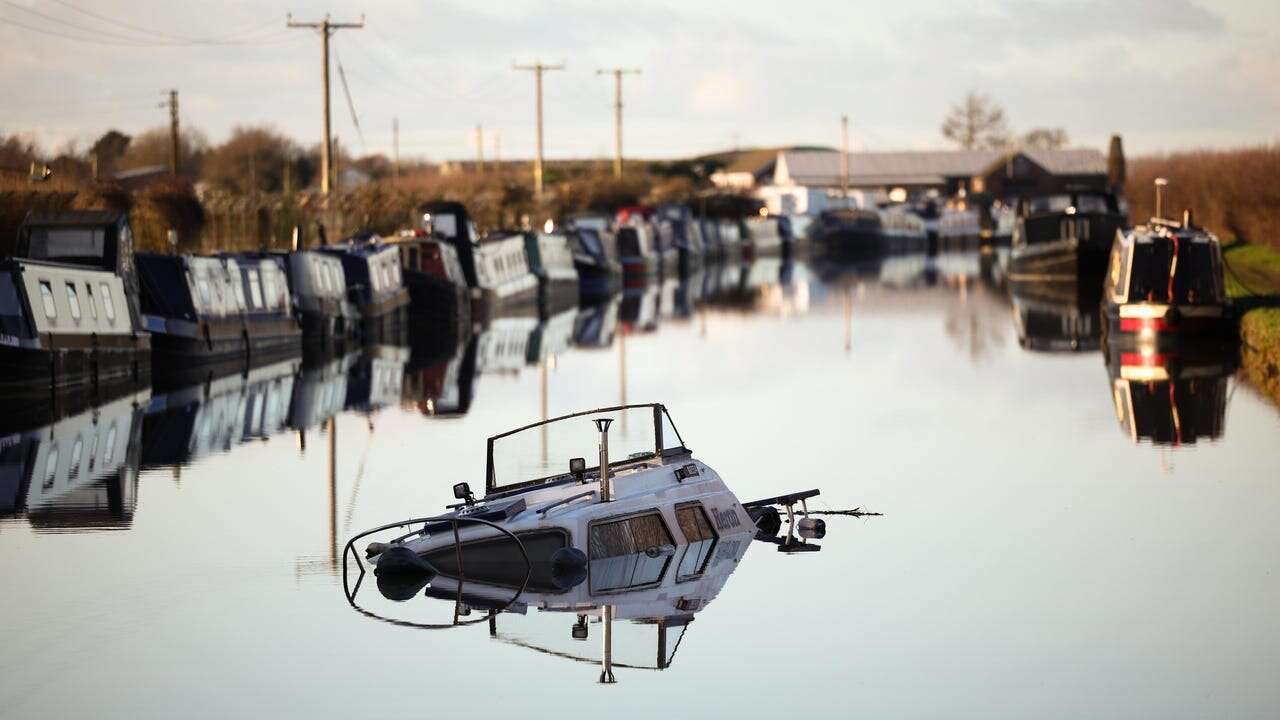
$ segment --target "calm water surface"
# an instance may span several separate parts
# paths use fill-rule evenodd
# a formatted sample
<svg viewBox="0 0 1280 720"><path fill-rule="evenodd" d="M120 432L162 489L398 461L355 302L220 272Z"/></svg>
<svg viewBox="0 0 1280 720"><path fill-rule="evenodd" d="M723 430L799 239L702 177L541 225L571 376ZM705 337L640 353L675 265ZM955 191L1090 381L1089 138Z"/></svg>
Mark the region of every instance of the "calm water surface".
<svg viewBox="0 0 1280 720"><path fill-rule="evenodd" d="M1039 339L1092 346L1080 318L1038 314L988 279L977 254L898 259L848 275L798 264L780 284L777 263L757 264L739 290L681 304L675 288L549 322L501 320L449 363L426 367L395 348L302 370L287 362L189 391L140 393L23 433L1 434L0 605L0 717L497 716L682 717L703 709L762 717L816 710L886 717L1274 717L1280 708L1279 662L1280 414L1218 358L1196 363L1194 383L1114 383L1100 351L1040 352ZM616 686L597 685L598 666L562 656L599 657L599 634L575 644L570 613L501 614L493 638L484 624L431 632L377 622L349 607L333 557L347 537L376 524L440 511L460 479L482 488L486 437L542 417L619 402L666 402L685 442L745 500L819 486L821 507L880 510L884 518L831 518L821 552L789 555L753 542L718 593L684 630L665 670L618 668ZM655 625L623 623L614 632L619 663L656 664ZM450 622L454 604L422 597L396 605L373 594L376 608L416 622ZM327 419L336 409L336 484L330 487Z"/></svg>

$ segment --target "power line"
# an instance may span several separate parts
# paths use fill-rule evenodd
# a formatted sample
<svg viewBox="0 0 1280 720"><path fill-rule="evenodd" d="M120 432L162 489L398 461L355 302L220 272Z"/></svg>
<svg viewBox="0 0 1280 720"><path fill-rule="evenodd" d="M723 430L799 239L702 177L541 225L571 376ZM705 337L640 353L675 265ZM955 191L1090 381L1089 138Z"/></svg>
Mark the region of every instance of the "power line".
<svg viewBox="0 0 1280 720"><path fill-rule="evenodd" d="M232 45L262 44L260 40L248 41L184 40L162 40L150 39L108 31L98 27L88 26L35 10L9 0L0 0L1 3L17 10L67 28L89 33L90 37L63 35L44 28L35 27L5 18L5 22L36 32L86 42L109 45L140 47L172 47L221 44ZM145 31L149 35L167 37L161 33ZM112 39L118 42L110 42L102 38Z"/></svg>
<svg viewBox="0 0 1280 720"><path fill-rule="evenodd" d="M336 43L334 46L334 55L338 70L340 80L349 109L353 124L361 143L362 148L367 154L367 147L355 108L346 78L345 72L338 51Z"/></svg>
<svg viewBox="0 0 1280 720"><path fill-rule="evenodd" d="M63 0L52 0L52 1L77 13L132 31L166 38L177 43L192 44L243 44L243 42L232 39L239 35L244 35L268 28L275 24L276 20L270 20L230 34L220 38L195 38L173 35L169 33L131 24L109 16L96 13L79 7Z"/></svg>

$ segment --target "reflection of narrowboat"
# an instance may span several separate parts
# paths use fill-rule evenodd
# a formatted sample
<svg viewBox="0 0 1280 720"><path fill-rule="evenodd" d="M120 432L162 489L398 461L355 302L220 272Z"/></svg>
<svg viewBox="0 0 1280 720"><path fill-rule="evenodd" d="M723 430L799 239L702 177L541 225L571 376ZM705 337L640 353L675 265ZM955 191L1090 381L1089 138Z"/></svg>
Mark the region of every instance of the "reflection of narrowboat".
<svg viewBox="0 0 1280 720"><path fill-rule="evenodd" d="M661 275L661 262L654 243L654 239L647 226L641 225L620 226L617 233L620 259L623 270L625 287L642 287L656 280Z"/></svg>
<svg viewBox="0 0 1280 720"><path fill-rule="evenodd" d="M747 240L744 236L742 222L737 219L718 219L716 223L722 261L729 263L737 263L748 258L748 252L745 247Z"/></svg>
<svg viewBox="0 0 1280 720"><path fill-rule="evenodd" d="M562 233L526 232L524 236L529 268L538 281L538 304L542 314L552 314L563 308L576 305L579 292L579 279L570 245L569 237Z"/></svg>
<svg viewBox="0 0 1280 720"><path fill-rule="evenodd" d="M623 291L619 313L619 317L626 333L649 332L657 329L658 324L661 290L660 285L652 285L644 288L627 288Z"/></svg>
<svg viewBox="0 0 1280 720"><path fill-rule="evenodd" d="M294 306L301 323L304 343L310 346L334 347L355 340L359 329L360 317L357 309L349 298L341 259L330 254L306 250L289 253L286 266L289 286L292 293Z"/></svg>
<svg viewBox="0 0 1280 720"><path fill-rule="evenodd" d="M413 404L423 415L443 417L459 416L467 413L472 402L476 372L477 338L473 337L470 341L457 347L455 352L450 356L419 365L412 356L406 369L403 390L403 399Z"/></svg>
<svg viewBox="0 0 1280 720"><path fill-rule="evenodd" d="M1228 380L1236 370L1239 349L1220 345L1169 352L1147 353L1104 345L1104 354L1107 364L1116 416L1124 433L1134 442L1148 441L1156 445L1189 445L1201 440L1217 440L1222 436L1228 393Z"/></svg>
<svg viewBox="0 0 1280 720"><path fill-rule="evenodd" d="M667 236L660 232L653 208L646 206L623 207L617 214L620 246L624 244L621 234L624 228L634 228L638 243L630 250L637 250L642 260L642 267L638 271L646 276L653 274L674 276L679 270L679 251L674 244L674 236ZM627 273L628 257L633 267L629 274L636 275L636 252L623 250L624 273Z"/></svg>
<svg viewBox="0 0 1280 720"><path fill-rule="evenodd" d="M1025 283L1064 282L1096 283L1101 277L1106 267L1107 256L1117 233L1127 225L1127 217L1121 212L1116 195L1097 192L1063 192L1020 199L1012 235L1009 276L1012 281Z"/></svg>
<svg viewBox="0 0 1280 720"><path fill-rule="evenodd" d="M359 357L359 352L350 352L343 355L326 358L319 362L304 364L294 382L288 413L287 427L294 430L306 430L320 425L345 409L347 393L348 373Z"/></svg>
<svg viewBox="0 0 1280 720"><path fill-rule="evenodd" d="M477 373L488 374L517 373L525 366L531 339L538 326L538 318L527 316L505 316L492 319L478 337L477 348Z"/></svg>
<svg viewBox="0 0 1280 720"><path fill-rule="evenodd" d="M579 280L579 301L591 301L612 295L618 288L622 272L622 268L617 259L617 246L616 235L609 231L574 224L568 231L574 264Z"/></svg>
<svg viewBox="0 0 1280 720"><path fill-rule="evenodd" d="M403 391L405 369L411 355L410 349L396 345L373 345L365 348L348 372L346 409L367 412L399 404Z"/></svg>
<svg viewBox="0 0 1280 720"><path fill-rule="evenodd" d="M293 314L286 275L281 264L274 258L225 256L217 257L137 253L137 261L142 289L142 309L146 326L153 334L153 350L159 366L162 358L167 368L186 369L194 365L233 360L249 362L251 358L278 356L299 352L301 345L301 329Z"/></svg>
<svg viewBox="0 0 1280 720"><path fill-rule="evenodd" d="M589 348L611 347L614 342L618 322L620 299L615 296L600 304L580 307L574 322L573 341L574 346Z"/></svg>
<svg viewBox="0 0 1280 720"><path fill-rule="evenodd" d="M568 348L572 340L577 314L577 308L570 308L542 320L531 334L526 352L526 362L530 365L536 365L554 356L563 354Z"/></svg>
<svg viewBox="0 0 1280 720"><path fill-rule="evenodd" d="M1021 347L1028 350L1052 352L1091 351L1099 347L1101 340L1101 326L1099 320L1099 307L1096 297L1093 303L1081 304L1073 297L1056 302L1050 301L1034 296L1024 296L1016 290L1012 294L1015 324Z"/></svg>
<svg viewBox="0 0 1280 720"><path fill-rule="evenodd" d="M1119 347L1164 347L1188 339L1221 341L1232 337L1234 316L1225 294L1222 253L1217 236L1193 225L1188 216L1182 224L1156 219L1127 233L1117 234L1103 288L1103 306L1109 343Z"/></svg>
<svg viewBox="0 0 1280 720"><path fill-rule="evenodd" d="M236 369L227 374L152 396L143 419L142 464L144 468L187 464L207 455L229 451L236 445L252 440L266 439L287 429L296 375L301 363L296 359L286 359L243 371Z"/></svg>
<svg viewBox="0 0 1280 720"><path fill-rule="evenodd" d="M10 397L48 396L51 392L86 386L143 380L149 371L151 338L144 329L133 289L137 287L131 234L124 214L92 211L28 215L20 231L17 256L0 262L0 388Z"/></svg>
<svg viewBox="0 0 1280 720"><path fill-rule="evenodd" d="M704 248L704 256L707 262L719 261L725 259L725 251L719 235L719 224L715 219L703 217L696 221L698 225Z"/></svg>
<svg viewBox="0 0 1280 720"><path fill-rule="evenodd" d="M381 242L381 238L370 234L360 234L340 244L322 247L318 249L341 259L349 295L360 313L362 340L369 343L407 344L408 314L410 296L403 279L399 249L396 245Z"/></svg>
<svg viewBox="0 0 1280 720"><path fill-rule="evenodd" d="M0 516L25 515L32 526L39 530L106 529L129 527L136 504L142 412L150 394L147 390L134 390L96 406L87 406L50 424L20 431L0 439Z"/></svg>
<svg viewBox="0 0 1280 720"><path fill-rule="evenodd" d="M854 208L835 208L822 211L809 227L808 232L814 248L823 255L836 260L860 260L876 258L883 254L881 239L881 216L877 211Z"/></svg>

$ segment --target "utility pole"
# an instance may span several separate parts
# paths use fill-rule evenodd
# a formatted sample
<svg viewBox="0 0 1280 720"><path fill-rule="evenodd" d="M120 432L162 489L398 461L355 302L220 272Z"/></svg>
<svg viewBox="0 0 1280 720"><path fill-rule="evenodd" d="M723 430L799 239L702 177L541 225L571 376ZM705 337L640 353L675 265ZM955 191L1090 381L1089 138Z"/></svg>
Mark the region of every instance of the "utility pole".
<svg viewBox="0 0 1280 720"><path fill-rule="evenodd" d="M179 135L178 89L170 89L167 93L168 99L160 104L159 107L169 109L170 117L170 167L171 175L177 175L180 158Z"/></svg>
<svg viewBox="0 0 1280 720"><path fill-rule="evenodd" d="M622 80L624 74L641 74L641 69L610 68L612 69L597 69L597 75L611 74L615 78L615 144L614 177L621 180L623 159L622 142L622 129L623 125L622 118L623 105L622 98Z"/></svg>
<svg viewBox="0 0 1280 720"><path fill-rule="evenodd" d="M842 198L847 199L849 188L849 152L848 129L848 115L841 115L841 121L842 137L840 171L841 169Z"/></svg>
<svg viewBox="0 0 1280 720"><path fill-rule="evenodd" d="M399 133L398 118L393 118L393 176L398 179L400 175Z"/></svg>
<svg viewBox="0 0 1280 720"><path fill-rule="evenodd" d="M484 175L484 153L483 130L481 124L477 124L475 131L476 135L477 165L477 172Z"/></svg>
<svg viewBox="0 0 1280 720"><path fill-rule="evenodd" d="M359 23L339 23L331 22L328 15L320 22L294 23L290 13L287 17L287 28L309 28L318 30L321 37L322 63L323 111L323 140L321 146L321 193L326 196L330 193L331 163L330 112L329 51L329 42L331 35L339 29L350 28L358 29L364 27L364 16L362 15Z"/></svg>
<svg viewBox="0 0 1280 720"><path fill-rule="evenodd" d="M563 62L555 65L547 65L539 61L531 65L525 65L513 64L513 69L520 70L528 70L534 72L535 82L536 106L536 151L534 169L535 191L535 198L540 201L543 194L543 139L542 82L542 76L545 71L563 70L565 66Z"/></svg>

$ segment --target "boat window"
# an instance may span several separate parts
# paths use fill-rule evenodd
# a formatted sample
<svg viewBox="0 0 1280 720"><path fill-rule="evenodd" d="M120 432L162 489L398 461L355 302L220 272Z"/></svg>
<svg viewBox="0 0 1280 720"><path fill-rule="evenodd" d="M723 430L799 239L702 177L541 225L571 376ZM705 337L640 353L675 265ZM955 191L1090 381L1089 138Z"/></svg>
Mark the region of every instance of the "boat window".
<svg viewBox="0 0 1280 720"><path fill-rule="evenodd" d="M244 291L243 282L237 282L232 284L234 298L236 299L237 306L240 310L244 310L246 308L246 304Z"/></svg>
<svg viewBox="0 0 1280 720"><path fill-rule="evenodd" d="M451 214L435 214L430 214L432 231L436 234L442 237L451 239L457 237L458 232L457 217Z"/></svg>
<svg viewBox="0 0 1280 720"><path fill-rule="evenodd" d="M91 283L86 283L85 289L86 293L86 299L91 318L97 320L97 313L96 302L94 297L93 288Z"/></svg>
<svg viewBox="0 0 1280 720"><path fill-rule="evenodd" d="M1094 212L1103 213L1108 212L1108 207L1107 200L1103 195L1089 194L1084 194L1077 197L1076 208L1078 212Z"/></svg>
<svg viewBox="0 0 1280 720"><path fill-rule="evenodd" d="M662 450L666 450L680 448L684 448L684 444L669 415L664 407L661 416Z"/></svg>
<svg viewBox="0 0 1280 720"><path fill-rule="evenodd" d="M59 451L56 443L52 443L46 459L46 463L42 486L43 491L51 489L56 478Z"/></svg>
<svg viewBox="0 0 1280 720"><path fill-rule="evenodd" d="M66 260L79 259L100 259L104 256L105 240L105 228L87 228L35 227L30 230L30 246L28 252L29 256L34 259Z"/></svg>
<svg viewBox="0 0 1280 720"><path fill-rule="evenodd" d="M275 274L273 269L267 268L262 273L263 292L269 308L275 308L279 299L275 282Z"/></svg>
<svg viewBox="0 0 1280 720"><path fill-rule="evenodd" d="M586 413L535 425L492 440L490 493L567 474L568 458L586 457L589 471L598 469L599 433L593 421L596 417L613 419L609 432L610 467L654 458L656 448L654 406L646 405Z"/></svg>
<svg viewBox="0 0 1280 720"><path fill-rule="evenodd" d="M70 463L68 475L68 481L73 482L78 479L80 472L83 450L83 437L77 436L70 455Z"/></svg>
<svg viewBox="0 0 1280 720"><path fill-rule="evenodd" d="M670 561L669 549L675 544L658 512L654 510L618 520L595 523L589 528L589 568L590 588L592 592L630 589L660 583Z"/></svg>
<svg viewBox="0 0 1280 720"><path fill-rule="evenodd" d="M110 428L106 437L104 452L105 452L103 460L105 465L109 465L113 462L115 447L117 432L117 428L114 422Z"/></svg>
<svg viewBox="0 0 1280 720"><path fill-rule="evenodd" d="M104 311L109 322L114 323L115 317L115 311L111 292L109 287L106 282L102 282L99 287L101 291Z"/></svg>
<svg viewBox="0 0 1280 720"><path fill-rule="evenodd" d="M711 557L711 552L717 537L704 509L699 505L695 504L676 508L676 518L681 531L688 544L683 553L677 569L677 581L698 577L704 572Z"/></svg>
<svg viewBox="0 0 1280 720"><path fill-rule="evenodd" d="M389 265L392 282L392 287L397 287L401 284L400 269L399 265L392 263Z"/></svg>
<svg viewBox="0 0 1280 720"><path fill-rule="evenodd" d="M251 301L253 309L260 309L263 305L263 297L260 277L258 271L254 270L249 270L247 274Z"/></svg>
<svg viewBox="0 0 1280 720"><path fill-rule="evenodd" d="M1053 195L1033 197L1028 200L1028 204L1029 212L1035 213L1048 212L1058 212L1072 206L1072 200L1070 195L1062 194Z"/></svg>
<svg viewBox="0 0 1280 720"><path fill-rule="evenodd" d="M56 319L57 315L56 305L51 286L50 281L40 280L39 287L43 306L46 316L50 319Z"/></svg>
<svg viewBox="0 0 1280 720"><path fill-rule="evenodd" d="M65 287L71 315L73 319L77 321L81 319L81 309L77 292L72 282L66 282Z"/></svg>
<svg viewBox="0 0 1280 720"><path fill-rule="evenodd" d="M210 307L211 301L210 289L208 280L202 275L198 281L198 287L201 305L206 308Z"/></svg>

